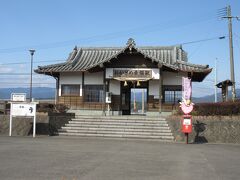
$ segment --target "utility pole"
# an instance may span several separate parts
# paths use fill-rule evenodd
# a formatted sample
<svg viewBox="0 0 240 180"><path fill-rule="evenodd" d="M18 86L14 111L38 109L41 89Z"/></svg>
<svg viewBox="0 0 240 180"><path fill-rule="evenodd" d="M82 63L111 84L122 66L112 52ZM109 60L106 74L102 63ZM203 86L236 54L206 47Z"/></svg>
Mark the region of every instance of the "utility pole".
<svg viewBox="0 0 240 180"><path fill-rule="evenodd" d="M230 64L231 80L233 85L232 86L232 100L235 101L236 97L235 83L234 66L234 62L233 49L232 32L232 19L234 18L238 20L238 17L235 16L235 17L231 15L231 7L230 5L225 8L226 10L226 16L221 17L223 18L227 18L228 20L229 37L229 41L230 57Z"/></svg>
<svg viewBox="0 0 240 180"><path fill-rule="evenodd" d="M216 87L217 83L217 57L215 60L215 104L217 101L217 85Z"/></svg>

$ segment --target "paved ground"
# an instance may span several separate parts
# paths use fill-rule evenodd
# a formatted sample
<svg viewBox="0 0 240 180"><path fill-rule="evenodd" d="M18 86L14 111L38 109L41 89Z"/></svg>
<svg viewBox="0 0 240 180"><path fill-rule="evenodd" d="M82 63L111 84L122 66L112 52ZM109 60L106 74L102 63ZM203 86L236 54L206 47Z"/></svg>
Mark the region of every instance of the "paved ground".
<svg viewBox="0 0 240 180"><path fill-rule="evenodd" d="M0 180L12 180L18 179L31 180L39 179L48 180L106 180L140 180L144 179L149 180L157 180L161 179L172 180L199 180L224 179L228 180L233 179L240 179L240 145L200 144L189 144L189 145L173 143L166 143L154 141L132 140L99 139L91 138L79 138L49 137L40 137L33 139L29 137L0 137Z"/></svg>

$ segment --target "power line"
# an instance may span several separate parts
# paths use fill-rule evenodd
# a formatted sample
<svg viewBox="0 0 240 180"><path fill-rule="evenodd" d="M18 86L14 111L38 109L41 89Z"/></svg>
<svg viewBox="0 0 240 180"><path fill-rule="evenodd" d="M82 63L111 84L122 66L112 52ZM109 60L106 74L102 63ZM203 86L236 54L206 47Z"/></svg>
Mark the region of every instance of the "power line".
<svg viewBox="0 0 240 180"><path fill-rule="evenodd" d="M209 38L198 40L188 42L178 43L174 45L184 45L196 43L208 41L219 39L225 39L225 35L223 36L217 36L210 38ZM7 63L1 64L0 62L0 66L6 65L10 65L23 64L29 64L29 62L27 61L23 61L25 62L11 63ZM41 61L34 62L32 63L36 64L44 62L66 62L66 60L54 60L50 61L44 60L46 61Z"/></svg>
<svg viewBox="0 0 240 180"><path fill-rule="evenodd" d="M0 75L8 76L8 75L12 76L12 75L14 76L19 75L17 76L21 76L24 75L22 76L29 75L30 75L30 73L0 73ZM33 74L33 75L37 76L41 76L43 74L35 74L37 73Z"/></svg>
<svg viewBox="0 0 240 180"><path fill-rule="evenodd" d="M226 37L224 36L218 36L210 38L209 38L193 41L182 43L178 43L183 45L196 43L203 42L213 40L219 39L223 39ZM12 65L21 64L29 64L29 62L27 61L23 61L25 62L12 63L8 63L0 64L0 68L2 66ZM30 75L27 73L0 73L0 77L2 75L6 76L9 75L13 76L11 75ZM63 60L56 60L48 61L44 60L46 61L38 61L33 63L36 64L44 62L67 62ZM37 75L36 73L35 75Z"/></svg>
<svg viewBox="0 0 240 180"><path fill-rule="evenodd" d="M50 43L35 45L19 47L15 47L11 48L0 49L0 53L10 53L22 51L25 51L33 47L36 49L40 50L41 49L46 49L59 47L63 47L67 45L71 45L78 42L84 42L82 41L91 42L102 41L107 39L111 39L118 38L121 36L126 36L137 34L139 33L142 34L157 31L165 30L177 27L181 27L184 26L201 22L208 21L214 19L208 17L207 19L203 19L196 21L188 23L182 23L181 25L177 26L175 26L175 23L171 23L173 24L167 23L174 26L168 26L167 28L166 24L157 24L149 26L150 25L137 28L135 28L123 31L113 33L109 33L101 35L97 35L84 38L74 39L72 40L62 41Z"/></svg>
<svg viewBox="0 0 240 180"><path fill-rule="evenodd" d="M210 38L203 39L194 41L184 42L186 43L181 43L181 45L185 45L189 44L202 42L214 40L219 39L225 39L225 35L223 36L218 36Z"/></svg>
<svg viewBox="0 0 240 180"><path fill-rule="evenodd" d="M11 65L24 64L31 64L27 61L21 61L23 62L13 63L7 63L1 64L0 62L0 66ZM36 64L44 62L63 62L66 60L53 60L49 61L45 60L46 61L37 61L36 63L36 61L32 63L35 64Z"/></svg>
<svg viewBox="0 0 240 180"><path fill-rule="evenodd" d="M15 85L13 84L18 84L29 85L29 83L22 83L18 82L14 83L10 82L0 82L1 83L8 84L9 85L10 84ZM35 84L53 84L54 85L56 83L32 83Z"/></svg>

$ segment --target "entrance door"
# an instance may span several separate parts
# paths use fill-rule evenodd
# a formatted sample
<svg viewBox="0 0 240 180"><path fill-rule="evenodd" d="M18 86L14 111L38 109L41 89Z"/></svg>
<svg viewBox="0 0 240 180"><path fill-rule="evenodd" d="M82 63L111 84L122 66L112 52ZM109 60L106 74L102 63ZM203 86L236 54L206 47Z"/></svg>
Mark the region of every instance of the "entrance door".
<svg viewBox="0 0 240 180"><path fill-rule="evenodd" d="M131 114L135 114L144 115L146 113L147 101L147 88L131 88Z"/></svg>
<svg viewBox="0 0 240 180"><path fill-rule="evenodd" d="M147 96L148 82L142 82L138 84L135 82L128 81L127 83L121 82L121 105L122 115L140 114L144 114L146 113L147 103Z"/></svg>
<svg viewBox="0 0 240 180"><path fill-rule="evenodd" d="M131 98L130 93L130 86L124 86L123 82L121 82L121 105L122 115L130 115L130 96Z"/></svg>

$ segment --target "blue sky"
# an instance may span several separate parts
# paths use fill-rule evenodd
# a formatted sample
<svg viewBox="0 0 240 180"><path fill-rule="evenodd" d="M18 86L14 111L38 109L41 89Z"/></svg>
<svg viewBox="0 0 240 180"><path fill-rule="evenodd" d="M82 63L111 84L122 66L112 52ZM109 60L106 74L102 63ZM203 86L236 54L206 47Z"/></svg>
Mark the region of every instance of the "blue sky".
<svg viewBox="0 0 240 180"><path fill-rule="evenodd" d="M0 87L28 87L29 81L29 75L25 74L20 76L15 75L12 73L30 73L30 54L27 49L33 48L37 50L34 56L34 69L39 65L56 63L64 61L75 45L80 46L124 46L128 38L131 37L135 39L137 46L173 45L193 41L228 35L228 26L226 20L221 20L217 15L218 10L228 5L232 6L232 14L236 16L240 14L240 2L236 0L197 0L184 0L180 1L176 0L169 1L161 0L123 0L119 1L109 0L42 0L1 0L0 15L1 26L0 37L1 41L0 46L0 71L6 75L0 74ZM209 41L205 41L182 46L188 53L190 62L201 64L209 64L213 68L215 59L218 58L218 80L230 79L229 54L228 38L221 40L216 39ZM235 59L235 75L238 89L240 85L240 21L233 20L234 55ZM214 73L211 73L203 83L194 84L193 96L202 96L214 93ZM54 79L50 77L38 75L34 75L34 86L49 87L54 87L55 83Z"/></svg>

